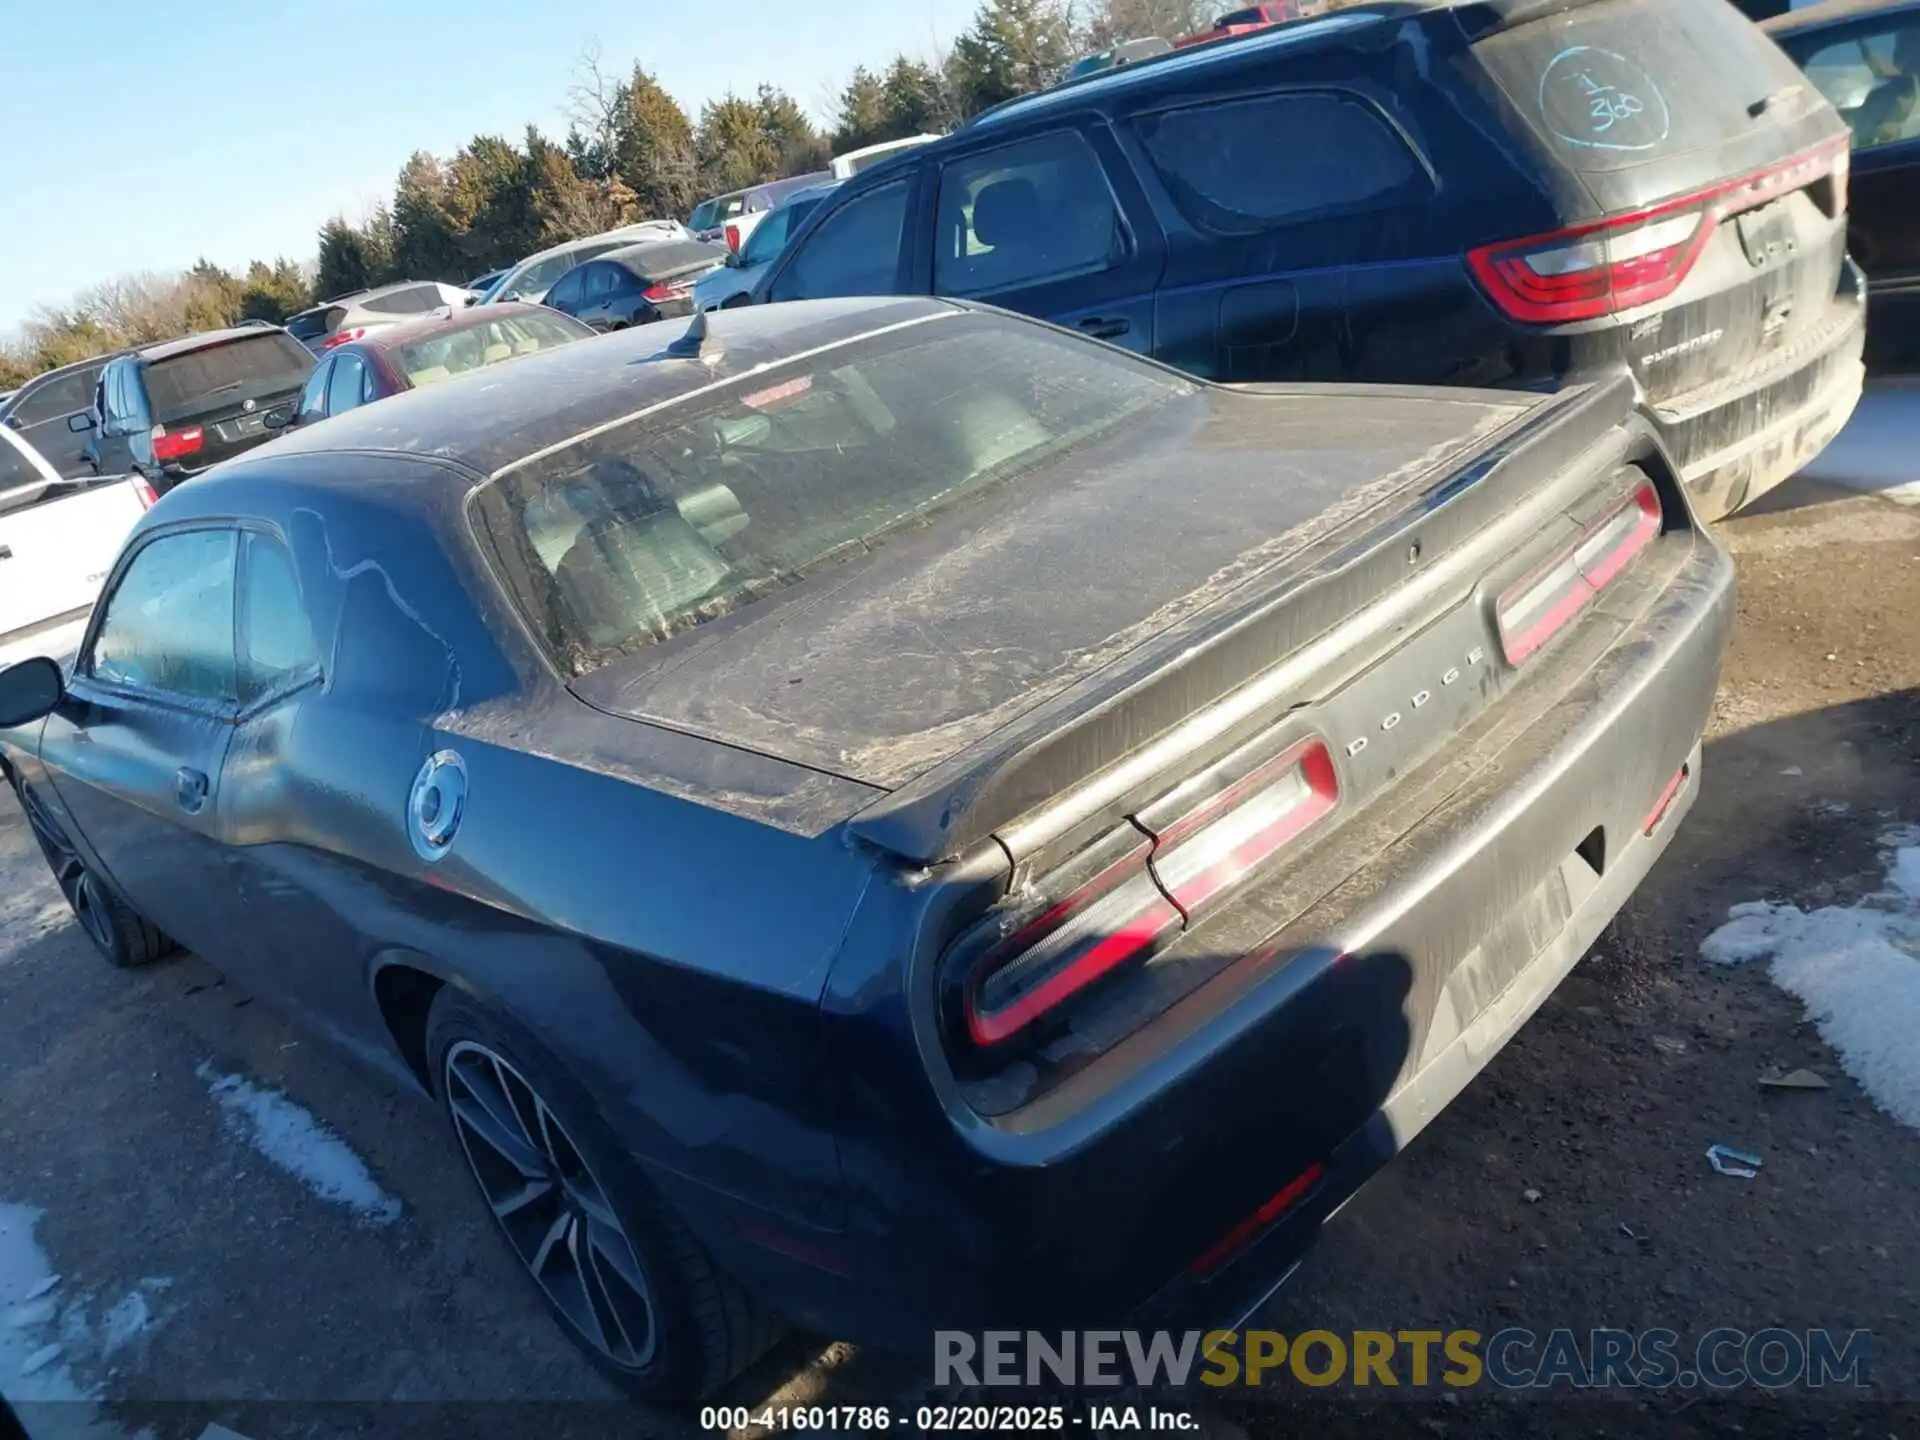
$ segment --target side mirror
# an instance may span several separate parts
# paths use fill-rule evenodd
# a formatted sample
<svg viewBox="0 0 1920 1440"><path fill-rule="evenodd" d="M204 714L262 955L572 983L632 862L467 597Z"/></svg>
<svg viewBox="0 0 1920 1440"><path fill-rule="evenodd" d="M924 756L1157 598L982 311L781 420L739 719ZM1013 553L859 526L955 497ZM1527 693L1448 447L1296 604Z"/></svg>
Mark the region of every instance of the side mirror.
<svg viewBox="0 0 1920 1440"><path fill-rule="evenodd" d="M740 252L730 250L723 259L722 263L726 268L737 269L742 268L743 262Z"/></svg>
<svg viewBox="0 0 1920 1440"><path fill-rule="evenodd" d="M15 664L0 671L0 729L12 728L43 718L58 706L64 694L64 680L59 665L50 658L36 657Z"/></svg>
<svg viewBox="0 0 1920 1440"><path fill-rule="evenodd" d="M71 433L80 434L95 428L95 420L90 412L77 412L67 417L67 427Z"/></svg>

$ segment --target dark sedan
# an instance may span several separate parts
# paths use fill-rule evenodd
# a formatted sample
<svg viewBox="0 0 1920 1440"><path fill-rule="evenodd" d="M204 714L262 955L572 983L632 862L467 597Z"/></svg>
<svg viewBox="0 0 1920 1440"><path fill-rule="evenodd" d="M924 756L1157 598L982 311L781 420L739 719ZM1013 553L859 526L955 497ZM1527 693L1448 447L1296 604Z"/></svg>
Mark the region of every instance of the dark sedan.
<svg viewBox="0 0 1920 1440"><path fill-rule="evenodd" d="M37 660L0 673L4 765L84 929L114 964L147 962L179 942L438 1102L502 1231L559 1318L602 1367L649 1395L709 1392L768 1344L776 1315L831 1334L924 1352L931 1326L1233 1323L1275 1287L1330 1213L1461 1090L1557 984L1649 870L1691 803L1732 606L1729 559L1691 512L1623 377L1550 397L1358 387L1224 388L1006 312L917 298L752 307L540 354L296 433L169 495L141 521L109 578L71 673Z"/></svg>
<svg viewBox="0 0 1920 1440"><path fill-rule="evenodd" d="M543 304L605 332L691 315L693 308L693 287L698 280L720 267L730 254L726 246L689 240L641 243L606 254L575 268L556 282L543 298Z"/></svg>
<svg viewBox="0 0 1920 1440"><path fill-rule="evenodd" d="M594 336L594 331L576 320L536 305L509 303L453 312L382 329L328 351L309 378L292 411L268 417L279 428L299 428L410 390L437 384L451 377Z"/></svg>

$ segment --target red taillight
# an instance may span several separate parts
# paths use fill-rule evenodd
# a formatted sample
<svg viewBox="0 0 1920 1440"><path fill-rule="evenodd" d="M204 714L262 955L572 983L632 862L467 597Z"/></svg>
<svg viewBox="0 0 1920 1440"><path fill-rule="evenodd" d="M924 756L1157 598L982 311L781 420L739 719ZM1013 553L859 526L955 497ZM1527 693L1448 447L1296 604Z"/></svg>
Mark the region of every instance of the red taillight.
<svg viewBox="0 0 1920 1440"><path fill-rule="evenodd" d="M1235 884L1331 812L1339 801L1339 783L1331 756L1324 742L1315 739L1299 743L1161 831L1152 866L1163 887L1187 917Z"/></svg>
<svg viewBox="0 0 1920 1440"><path fill-rule="evenodd" d="M1849 161L1845 136L1773 166L1651 207L1590 224L1474 249L1467 254L1468 265L1489 297L1511 318L1533 324L1562 324L1620 312L1664 299L1676 290L1689 273L1721 221L1803 188L1826 175L1832 185L1836 215L1845 213Z"/></svg>
<svg viewBox="0 0 1920 1440"><path fill-rule="evenodd" d="M973 967L964 1002L966 1028L975 1045L990 1046L1005 1042L1097 980L1126 963L1146 958L1179 932L1196 911L1229 890L1335 809L1340 795L1337 776L1328 746L1314 737L1257 766L1196 805L1180 789L1143 813L1142 823L1159 837L1126 843L1124 830L1103 843L1119 845L1121 853L1084 884L993 946ZM1178 817L1157 824L1157 811Z"/></svg>
<svg viewBox="0 0 1920 1440"><path fill-rule="evenodd" d="M1504 592L1497 601L1496 614L1504 651L1510 663L1517 665L1535 653L1651 545L1662 529L1663 511L1657 488L1649 481L1643 481L1627 500L1588 529L1580 538Z"/></svg>
<svg viewBox="0 0 1920 1440"><path fill-rule="evenodd" d="M1254 1212L1238 1223L1217 1242L1187 1266L1189 1274L1205 1274L1216 1269L1279 1218L1287 1210L1312 1191L1322 1178L1324 1166L1316 1162L1292 1180Z"/></svg>
<svg viewBox="0 0 1920 1440"><path fill-rule="evenodd" d="M174 461L199 452L204 446L203 429L197 425L175 432L169 432L164 425L155 425L149 434L155 459L161 461Z"/></svg>
<svg viewBox="0 0 1920 1440"><path fill-rule="evenodd" d="M661 281L648 286L643 292L643 297L649 301L659 303L684 298L690 287L689 282L679 281Z"/></svg>
<svg viewBox="0 0 1920 1440"><path fill-rule="evenodd" d="M738 252L741 242L741 230L736 224L729 224L724 227L725 241L730 251Z"/></svg>
<svg viewBox="0 0 1920 1440"><path fill-rule="evenodd" d="M344 329L334 333L323 340L320 349L326 350L355 341L363 337L367 332L365 327L358 327L350 329Z"/></svg>
<svg viewBox="0 0 1920 1440"><path fill-rule="evenodd" d="M135 476L131 481L133 489L143 510L150 509L157 503L158 495L152 485L142 477Z"/></svg>
<svg viewBox="0 0 1920 1440"><path fill-rule="evenodd" d="M1150 844L1143 835L1138 845L1083 886L995 946L979 962L965 1000L965 1018L970 1037L977 1045L990 1046L1007 1040L1122 963L1146 953L1182 925L1180 912L1161 894L1146 865Z"/></svg>

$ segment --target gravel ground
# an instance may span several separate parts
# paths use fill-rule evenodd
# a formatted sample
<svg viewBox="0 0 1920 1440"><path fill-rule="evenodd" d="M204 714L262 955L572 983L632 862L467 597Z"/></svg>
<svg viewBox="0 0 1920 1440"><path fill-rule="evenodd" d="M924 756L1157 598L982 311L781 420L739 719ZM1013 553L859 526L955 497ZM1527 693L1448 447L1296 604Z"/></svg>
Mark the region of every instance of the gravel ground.
<svg viewBox="0 0 1920 1440"><path fill-rule="evenodd" d="M1700 941L1741 901L1843 904L1880 884L1879 830L1920 817L1920 510L1802 480L1725 530L1741 564L1740 616L1694 812L1659 868L1595 951L1464 1096L1339 1217L1265 1320L1280 1331L1666 1326L1690 1340L1717 1326L1870 1329L1874 1399L1920 1399L1920 1143L1853 1086L1801 1009L1756 966L1717 968L1700 960ZM60 905L10 799L0 801L0 1390L27 1405L35 1433L195 1435L213 1419L252 1435L508 1433L523 1418L551 1436L616 1420L627 1433L694 1433L688 1419L624 1408L553 1327L481 1216L434 1113L287 1024L192 957L126 975L100 965ZM1913 1424L1798 1391L1763 1407L1673 1391L1573 1404L1565 1393L1363 1408L1347 1388L1308 1394L1289 1381L1205 1411L1218 1433L1663 1434L1913 1434ZM795 1336L722 1398L866 1404L912 1391L918 1366ZM1752 1183L1711 1173L1703 1152L1717 1140L1762 1154L1767 1166ZM1825 1091L1768 1092L1759 1077L1806 1066L1831 1081ZM400 1412L350 1402L420 1401Z"/></svg>

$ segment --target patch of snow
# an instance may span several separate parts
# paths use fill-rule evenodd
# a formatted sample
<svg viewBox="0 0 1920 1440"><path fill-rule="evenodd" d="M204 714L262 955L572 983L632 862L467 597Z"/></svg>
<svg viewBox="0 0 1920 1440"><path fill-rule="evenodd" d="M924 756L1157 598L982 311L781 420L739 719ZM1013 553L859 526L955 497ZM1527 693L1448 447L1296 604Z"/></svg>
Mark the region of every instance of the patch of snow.
<svg viewBox="0 0 1920 1440"><path fill-rule="evenodd" d="M1837 1052L1841 1065L1879 1107L1903 1124L1920 1129L1920 1050L1911 1039L1920 1029L1920 832L1904 826L1879 837L1888 851L1886 875L1889 888L1850 906L1828 906L1805 913L1794 905L1756 902L1733 906L1728 921L1704 940L1700 953L1711 963L1733 965L1771 957L1770 975L1776 984L1802 1001L1822 1036Z"/></svg>
<svg viewBox="0 0 1920 1440"><path fill-rule="evenodd" d="M108 1309L103 1324L102 1353L109 1356L133 1342L148 1330L153 1321L153 1315L144 1295L136 1290L128 1294Z"/></svg>
<svg viewBox="0 0 1920 1440"><path fill-rule="evenodd" d="M0 1391L14 1402L91 1400L97 1392L81 1386L63 1357L62 1342L50 1332L59 1305L53 1295L61 1280L36 1240L35 1230L42 1216L38 1209L18 1204L0 1203L0 1330Z"/></svg>
<svg viewBox="0 0 1920 1440"><path fill-rule="evenodd" d="M204 1061L195 1072L208 1084L210 1094L225 1112L229 1126L264 1156L324 1200L345 1205L373 1224L390 1224L401 1215L401 1203L378 1186L362 1159L335 1133L305 1109L280 1092L257 1086L239 1075L222 1075Z"/></svg>

